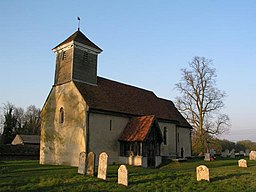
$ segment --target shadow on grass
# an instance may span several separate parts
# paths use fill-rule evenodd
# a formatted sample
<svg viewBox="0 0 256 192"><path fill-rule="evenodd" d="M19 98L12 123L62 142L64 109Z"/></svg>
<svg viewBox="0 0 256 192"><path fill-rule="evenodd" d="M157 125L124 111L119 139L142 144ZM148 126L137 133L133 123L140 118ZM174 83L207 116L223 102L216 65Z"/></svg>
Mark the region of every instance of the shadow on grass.
<svg viewBox="0 0 256 192"><path fill-rule="evenodd" d="M23 173L28 172L46 172L51 171L49 172L53 171L57 171L68 170L72 170L73 168L68 167L62 168L64 167L59 167L58 169L54 168L48 168L42 169L38 168L32 169L22 170L18 170L10 171L10 173L14 173L25 172Z"/></svg>
<svg viewBox="0 0 256 192"><path fill-rule="evenodd" d="M212 178L211 179L212 182L219 181L232 178L233 177L239 177L243 175L248 175L251 173L239 173L235 174L230 174L223 176L219 176Z"/></svg>

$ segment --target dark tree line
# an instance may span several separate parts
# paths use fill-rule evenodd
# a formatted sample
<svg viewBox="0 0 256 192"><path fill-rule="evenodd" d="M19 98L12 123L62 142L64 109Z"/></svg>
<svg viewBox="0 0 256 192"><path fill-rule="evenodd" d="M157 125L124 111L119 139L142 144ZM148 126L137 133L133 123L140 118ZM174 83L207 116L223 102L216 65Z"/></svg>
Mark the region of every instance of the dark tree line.
<svg viewBox="0 0 256 192"><path fill-rule="evenodd" d="M17 107L12 104L8 102L8 103L3 105L1 109L2 113L1 114L1 127L2 135L0 143L7 144L11 143L14 138L16 134L37 135L41 134L40 133L40 109L33 105L31 105L24 110L23 108Z"/></svg>
<svg viewBox="0 0 256 192"><path fill-rule="evenodd" d="M236 152L243 151L245 151L247 149L252 150L256 150L256 142L255 142L248 140L243 140L235 142L230 141L226 139L211 138L209 141L209 148L213 149L218 153L220 154L221 152L226 150L227 149L231 151L233 149L235 149ZM193 151L194 155L198 155L198 152L195 148Z"/></svg>

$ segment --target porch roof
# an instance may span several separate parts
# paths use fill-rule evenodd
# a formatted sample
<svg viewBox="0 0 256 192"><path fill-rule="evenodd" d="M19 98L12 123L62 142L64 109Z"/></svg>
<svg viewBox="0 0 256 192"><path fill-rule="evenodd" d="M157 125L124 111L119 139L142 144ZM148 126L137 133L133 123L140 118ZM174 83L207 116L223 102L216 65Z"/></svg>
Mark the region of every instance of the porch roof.
<svg viewBox="0 0 256 192"><path fill-rule="evenodd" d="M127 124L122 134L119 139L119 141L143 141L145 140L150 129L153 123L154 123L155 117L154 115L150 115L148 116L134 117L130 119L130 120Z"/></svg>

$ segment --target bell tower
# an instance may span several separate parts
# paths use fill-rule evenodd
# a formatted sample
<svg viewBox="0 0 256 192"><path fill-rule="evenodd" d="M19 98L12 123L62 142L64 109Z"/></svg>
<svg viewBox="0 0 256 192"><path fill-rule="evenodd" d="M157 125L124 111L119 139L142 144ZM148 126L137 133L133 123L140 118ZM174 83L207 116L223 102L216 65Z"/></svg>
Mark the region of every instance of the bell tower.
<svg viewBox="0 0 256 192"><path fill-rule="evenodd" d="M102 52L102 49L101 49L91 41L78 29L78 30L69 37L64 41L52 49L56 55L56 61L55 74L54 85L64 84L70 81L78 81L94 85L97 85L97 66L98 54Z"/></svg>

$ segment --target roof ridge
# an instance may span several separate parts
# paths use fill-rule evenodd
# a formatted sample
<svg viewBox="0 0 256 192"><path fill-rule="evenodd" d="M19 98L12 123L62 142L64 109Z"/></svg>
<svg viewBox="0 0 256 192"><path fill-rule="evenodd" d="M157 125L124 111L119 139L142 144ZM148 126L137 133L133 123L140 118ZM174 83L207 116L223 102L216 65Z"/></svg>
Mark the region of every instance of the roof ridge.
<svg viewBox="0 0 256 192"><path fill-rule="evenodd" d="M104 80L112 81L111 82L119 84L133 88L134 88L144 91L151 92L152 93L158 98L156 94L151 90L150 90L143 88L132 85L117 81L118 80L114 80L103 77L98 76L96 77Z"/></svg>

